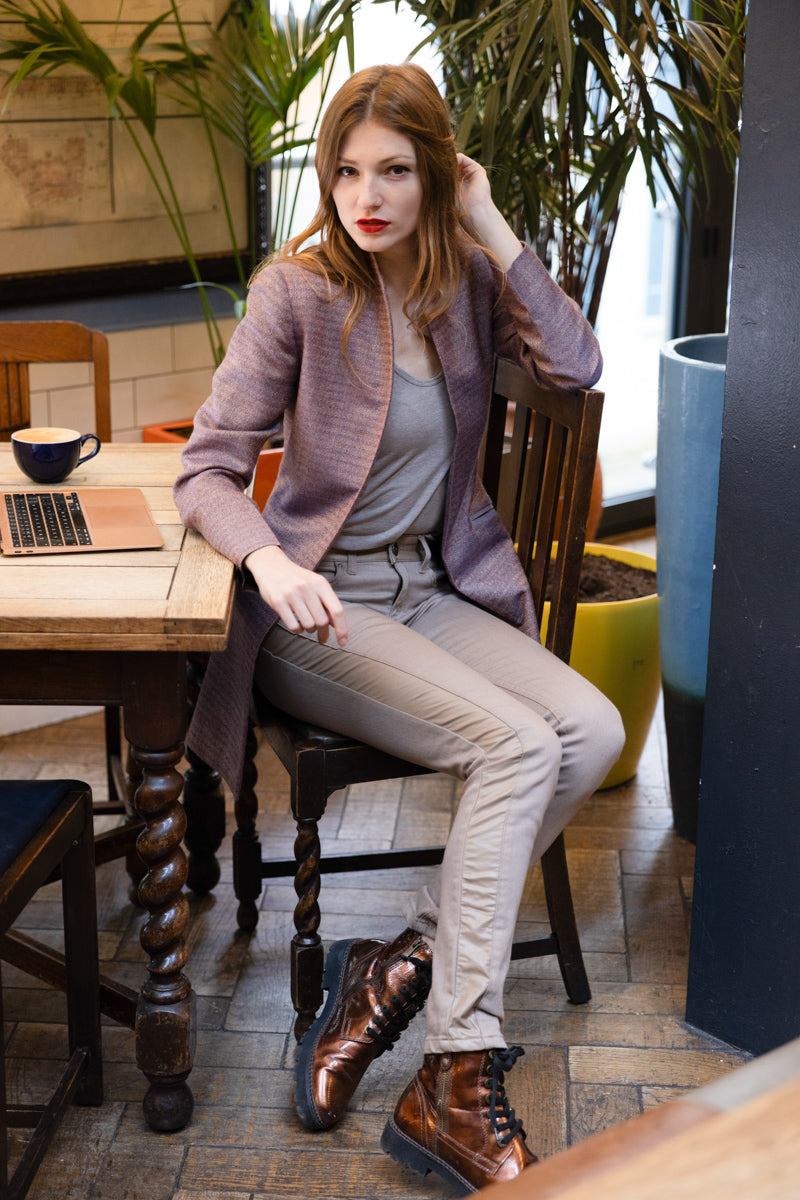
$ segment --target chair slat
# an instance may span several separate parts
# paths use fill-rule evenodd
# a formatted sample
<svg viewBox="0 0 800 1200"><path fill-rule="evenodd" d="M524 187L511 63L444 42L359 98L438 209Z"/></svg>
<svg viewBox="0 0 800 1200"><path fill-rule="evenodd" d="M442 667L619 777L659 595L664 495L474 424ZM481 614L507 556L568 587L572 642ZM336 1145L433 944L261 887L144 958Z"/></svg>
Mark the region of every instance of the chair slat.
<svg viewBox="0 0 800 1200"><path fill-rule="evenodd" d="M29 423L30 415L28 371L27 364L13 363L0 363L0 440L9 441L12 431L26 427Z"/></svg>

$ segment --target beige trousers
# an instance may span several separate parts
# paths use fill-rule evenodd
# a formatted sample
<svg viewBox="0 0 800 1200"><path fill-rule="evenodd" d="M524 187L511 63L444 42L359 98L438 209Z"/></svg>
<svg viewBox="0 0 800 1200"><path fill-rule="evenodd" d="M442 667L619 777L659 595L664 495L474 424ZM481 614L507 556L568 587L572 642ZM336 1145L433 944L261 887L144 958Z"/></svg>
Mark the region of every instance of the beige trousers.
<svg viewBox="0 0 800 1200"><path fill-rule="evenodd" d="M600 692L532 639L454 593L428 538L410 538L370 554L330 554L318 568L331 582L345 607L350 635L346 649L276 625L265 638L256 669L257 686L288 712L465 781L436 886L422 888L408 912L408 925L435 940L432 988L427 1004L426 1053L502 1047L503 991L517 914L528 870L565 826L584 799L596 789L620 754L625 735L618 712Z"/></svg>

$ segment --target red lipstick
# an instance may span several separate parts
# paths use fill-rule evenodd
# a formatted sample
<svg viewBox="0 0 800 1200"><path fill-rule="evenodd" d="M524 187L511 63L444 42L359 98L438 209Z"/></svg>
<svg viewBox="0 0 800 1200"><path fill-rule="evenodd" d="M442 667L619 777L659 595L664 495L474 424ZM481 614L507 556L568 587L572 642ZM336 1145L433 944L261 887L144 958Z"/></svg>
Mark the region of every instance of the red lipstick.
<svg viewBox="0 0 800 1200"><path fill-rule="evenodd" d="M368 233L376 233L380 232L387 227L388 222L378 219L362 219L355 222L361 230Z"/></svg>

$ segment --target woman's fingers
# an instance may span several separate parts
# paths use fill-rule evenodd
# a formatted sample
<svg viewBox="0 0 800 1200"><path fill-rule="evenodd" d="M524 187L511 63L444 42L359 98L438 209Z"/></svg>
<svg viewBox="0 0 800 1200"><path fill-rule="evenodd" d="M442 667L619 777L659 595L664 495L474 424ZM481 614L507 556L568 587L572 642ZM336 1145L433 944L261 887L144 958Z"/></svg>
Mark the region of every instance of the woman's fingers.
<svg viewBox="0 0 800 1200"><path fill-rule="evenodd" d="M461 185L461 194L463 202L468 211L477 202L485 202L491 200L491 191L486 171L479 163L463 154L458 154L457 158Z"/></svg>
<svg viewBox="0 0 800 1200"><path fill-rule="evenodd" d="M347 623L341 602L326 578L295 563L277 546L267 546L254 551L246 558L245 563L255 580L263 599L276 613L290 631L316 632L321 643L327 641L332 626L339 645L343 646L347 640Z"/></svg>
<svg viewBox="0 0 800 1200"><path fill-rule="evenodd" d="M308 578L304 579L300 587L284 600L287 616L281 617L290 629L302 628L305 632L316 632L319 642L327 642L331 627L340 645L345 645L347 638L347 623L341 603L326 579L322 576L307 571Z"/></svg>

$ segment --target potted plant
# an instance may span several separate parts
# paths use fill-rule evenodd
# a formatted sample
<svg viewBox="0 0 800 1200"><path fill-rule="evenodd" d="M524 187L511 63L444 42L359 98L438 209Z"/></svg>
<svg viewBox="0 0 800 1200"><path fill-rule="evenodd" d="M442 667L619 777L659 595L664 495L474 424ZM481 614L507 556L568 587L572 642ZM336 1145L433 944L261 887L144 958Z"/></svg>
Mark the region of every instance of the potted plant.
<svg viewBox="0 0 800 1200"><path fill-rule="evenodd" d="M532 243L566 292L580 304L591 323L596 320L626 180L637 157L641 161L654 204L665 190L682 213L685 201L705 180L707 154L712 147L732 172L738 151L738 115L742 88L746 0L698 0L684 17L686 5L678 0L510 0L487 6L475 0L407 0L441 51L447 92L456 118L458 147L479 159L490 173L494 196L521 237ZM686 836L685 826L676 813L676 827Z"/></svg>
<svg viewBox="0 0 800 1200"><path fill-rule="evenodd" d="M703 179L708 146L718 146L731 169L738 153L738 113L743 74L745 0L695 0L691 20L685 17L683 0L507 0L488 6L478 0L406 0L441 53L448 99L455 116L459 149L477 158L489 171L496 200L521 237L534 245L565 291L581 305L591 323L595 323L626 180L636 159L642 162L653 203L665 188L682 212L686 178Z"/></svg>
<svg viewBox="0 0 800 1200"><path fill-rule="evenodd" d="M577 607L570 662L572 667L602 691L618 707L626 734L622 754L601 785L601 789L617 786L631 779L636 773L658 699L661 685L659 665L659 600L656 588L656 561L654 557L620 546L586 542L580 599ZM550 606L546 601L543 613L543 638L546 632ZM625 568L625 572L609 570L614 564Z"/></svg>

